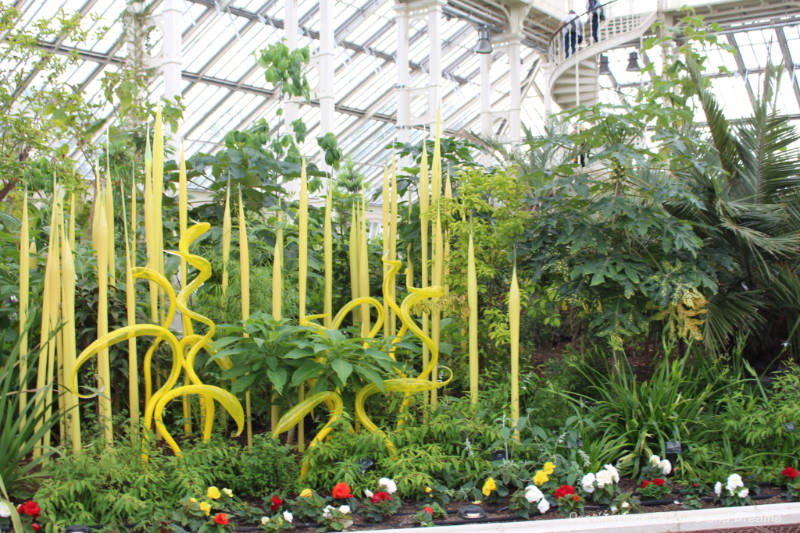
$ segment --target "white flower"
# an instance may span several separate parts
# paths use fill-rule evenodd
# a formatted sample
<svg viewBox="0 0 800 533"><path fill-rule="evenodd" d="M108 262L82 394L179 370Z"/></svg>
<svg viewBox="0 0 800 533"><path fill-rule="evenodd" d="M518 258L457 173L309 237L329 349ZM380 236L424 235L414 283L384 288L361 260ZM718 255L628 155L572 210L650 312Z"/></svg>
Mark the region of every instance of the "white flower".
<svg viewBox="0 0 800 533"><path fill-rule="evenodd" d="M267 525L270 521L270 518L266 516L264 516L260 519L260 523L263 525Z"/></svg>
<svg viewBox="0 0 800 533"><path fill-rule="evenodd" d="M0 518L7 518L11 516L10 510L7 504L3 502L0 502Z"/></svg>
<svg viewBox="0 0 800 533"><path fill-rule="evenodd" d="M618 510L618 508L614 505L613 504L610 508L610 512L613 514L616 514Z"/></svg>
<svg viewBox="0 0 800 533"><path fill-rule="evenodd" d="M630 507L630 503L626 501L625 501L621 503L621 507L624 509L626 509Z"/></svg>
<svg viewBox="0 0 800 533"><path fill-rule="evenodd" d="M660 465L661 460L659 456L657 455L652 455L649 460L649 462L652 466L659 467Z"/></svg>
<svg viewBox="0 0 800 533"><path fill-rule="evenodd" d="M351 510L349 506L347 505L342 505L338 509L341 514L346 515L350 514Z"/></svg>
<svg viewBox="0 0 800 533"><path fill-rule="evenodd" d="M595 489L594 484L596 479L594 473L589 473L584 475L581 481L582 486L584 491L590 494L594 492Z"/></svg>
<svg viewBox="0 0 800 533"><path fill-rule="evenodd" d="M233 492L231 489L227 488L223 488L222 491L227 497L232 498L233 496Z"/></svg>
<svg viewBox="0 0 800 533"><path fill-rule="evenodd" d="M330 505L326 505L323 509L322 511L323 513L323 517L327 519L331 519L332 517L332 512L334 509L334 507Z"/></svg>
<svg viewBox="0 0 800 533"><path fill-rule="evenodd" d="M597 472L596 476L597 487L602 488L608 485L612 485L615 481L615 477L616 469L612 472L613 471L605 469ZM617 472L616 477L618 480L618 474Z"/></svg>
<svg viewBox="0 0 800 533"><path fill-rule="evenodd" d="M537 508L541 514L545 514L550 508L550 506L549 502L546 498L542 498L539 502L537 506Z"/></svg>
<svg viewBox="0 0 800 533"><path fill-rule="evenodd" d="M610 464L605 464L603 470L604 472L608 472L610 473L613 480L613 482L618 483L620 478L618 471L614 466Z"/></svg>
<svg viewBox="0 0 800 533"><path fill-rule="evenodd" d="M718 498L721 495L722 485L719 481L715 483L714 488L714 492Z"/></svg>
<svg viewBox="0 0 800 533"><path fill-rule="evenodd" d="M538 502L544 497L543 493L539 489L539 488L534 485L530 485L526 487L524 497L529 503L533 503Z"/></svg>
<svg viewBox="0 0 800 533"><path fill-rule="evenodd" d="M293 515L292 513L288 511L284 511L283 513L283 517L286 522L291 523L293 522Z"/></svg>
<svg viewBox="0 0 800 533"><path fill-rule="evenodd" d="M660 460L659 467L664 475L668 475L672 472L672 467L671 462L667 459L665 459L661 461Z"/></svg>
<svg viewBox="0 0 800 533"><path fill-rule="evenodd" d="M737 494L739 498L743 499L748 497L749 493L749 489L745 487L746 488L742 488Z"/></svg>
<svg viewBox="0 0 800 533"><path fill-rule="evenodd" d="M727 480L726 487L731 495L739 488L744 486L741 476L735 473L729 476Z"/></svg>
<svg viewBox="0 0 800 533"><path fill-rule="evenodd" d="M378 482L378 486L383 489L390 494L394 494L397 490L397 486L395 482L391 479L387 478L380 478Z"/></svg>
<svg viewBox="0 0 800 533"><path fill-rule="evenodd" d="M372 498L373 496L373 494L371 490L365 489L364 493L366 498Z"/></svg>

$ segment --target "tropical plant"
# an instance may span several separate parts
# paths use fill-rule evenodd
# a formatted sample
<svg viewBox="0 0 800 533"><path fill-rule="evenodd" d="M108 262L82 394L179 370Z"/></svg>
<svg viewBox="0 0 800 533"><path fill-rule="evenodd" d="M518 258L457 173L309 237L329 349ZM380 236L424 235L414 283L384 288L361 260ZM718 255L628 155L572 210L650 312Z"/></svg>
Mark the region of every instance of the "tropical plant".
<svg viewBox="0 0 800 533"><path fill-rule="evenodd" d="M38 469L43 459L49 455L50 450L43 450L43 454L29 460L29 456L40 443L44 435L59 423L59 417L55 414L49 414L47 397L50 386L43 388L28 396L27 404L20 410L19 377L19 342L17 342L8 358L0 369L0 419L3 425L3 430L0 434L0 476L9 490L16 491L24 488L26 481L38 475ZM27 383L35 377L39 357L47 357L46 351L39 349L27 353Z"/></svg>

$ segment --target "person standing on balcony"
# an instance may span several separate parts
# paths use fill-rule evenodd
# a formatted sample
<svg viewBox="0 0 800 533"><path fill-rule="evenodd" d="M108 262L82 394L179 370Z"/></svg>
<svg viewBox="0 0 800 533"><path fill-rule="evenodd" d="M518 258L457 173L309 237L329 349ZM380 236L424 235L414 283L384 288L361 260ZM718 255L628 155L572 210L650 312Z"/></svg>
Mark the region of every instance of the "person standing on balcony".
<svg viewBox="0 0 800 533"><path fill-rule="evenodd" d="M599 4L599 0L587 0L587 4L586 9L589 15L590 19L592 36L594 43L598 43L598 33L599 21L600 13L602 8Z"/></svg>
<svg viewBox="0 0 800 533"><path fill-rule="evenodd" d="M568 58L570 54L570 48L573 54L576 52L576 42L579 35L582 36L583 29L581 20L580 19L574 10L570 10L566 16L562 21L559 27L563 34L566 58Z"/></svg>

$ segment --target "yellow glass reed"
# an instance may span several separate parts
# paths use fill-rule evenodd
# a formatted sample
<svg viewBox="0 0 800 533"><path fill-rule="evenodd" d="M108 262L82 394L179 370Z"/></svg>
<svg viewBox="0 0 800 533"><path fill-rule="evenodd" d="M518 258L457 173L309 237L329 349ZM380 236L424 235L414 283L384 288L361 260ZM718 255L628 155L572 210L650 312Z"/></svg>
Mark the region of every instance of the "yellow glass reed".
<svg viewBox="0 0 800 533"><path fill-rule="evenodd" d="M388 168L384 167L382 190L382 258L389 258L390 243L391 236L389 218L390 209ZM390 320L384 321L384 336L387 337L390 335ZM388 301L384 297L384 315L388 318L390 311ZM383 263L383 269L382 282L386 279L389 268L389 264Z"/></svg>
<svg viewBox="0 0 800 533"><path fill-rule="evenodd" d="M149 135L146 137L145 160L144 213L145 237L145 243L147 259L147 267L157 272L156 254L157 256L156 245L155 230L153 222L154 218L153 165L152 154ZM158 286L152 279L149 283L149 294L151 322L155 324L161 323L158 316ZM150 401L150 396L149 391L146 391L145 398L145 405Z"/></svg>
<svg viewBox="0 0 800 533"><path fill-rule="evenodd" d="M229 281L228 263L230 254L232 227L230 208L230 181L228 181L222 223L222 276L221 287L223 296L226 295L227 288Z"/></svg>
<svg viewBox="0 0 800 533"><path fill-rule="evenodd" d="M61 282L63 354L63 376L70 376L75 365L77 355L76 346L75 311L75 269L72 251L67 234L62 225L61 234ZM69 392L64 392L63 397L65 413L66 433L73 453L78 453L81 448L80 422L78 402L78 397ZM62 379L62 383L66 384L66 379Z"/></svg>
<svg viewBox="0 0 800 533"><path fill-rule="evenodd" d="M324 270L324 293L323 312L325 315L323 319L323 323L326 328L330 328L331 323L333 316L332 306L333 262L332 237L332 186L329 185L326 201L324 217L323 238Z"/></svg>
<svg viewBox="0 0 800 533"><path fill-rule="evenodd" d="M473 232L470 228L468 251L467 280L469 320L469 358L470 400L473 405L477 404L478 400L479 374L478 337L478 295L476 265L475 261Z"/></svg>
<svg viewBox="0 0 800 533"><path fill-rule="evenodd" d="M75 248L75 227L76 205L76 196L74 192L70 193L70 216L69 235L69 239L70 247L73 251Z"/></svg>
<svg viewBox="0 0 800 533"><path fill-rule="evenodd" d="M349 234L349 244L348 253L351 291L351 301L356 300L359 296L358 258L358 237L356 211L356 203L352 202L351 218ZM360 317L358 313L354 313L353 316L354 325L360 322Z"/></svg>
<svg viewBox="0 0 800 533"><path fill-rule="evenodd" d="M366 219L367 217L367 206L364 192L362 190L362 204L361 217L359 223L360 232L359 239L359 248L358 252L359 264L358 272L359 274L359 293L360 297L370 297L369 278L368 251L368 240ZM367 337L371 328L370 325L370 308L368 304L361 304L361 337Z"/></svg>
<svg viewBox="0 0 800 533"><path fill-rule="evenodd" d="M183 239L187 231L188 221L188 190L185 158L183 148L181 150L179 170L179 239ZM181 399L184 422L184 432L186 436L190 435L192 430L191 425L191 407L188 395L184 394ZM180 285L182 290L187 284L187 262L185 257L181 256L180 263ZM193 334L193 330L190 318L182 314L182 330L184 338ZM184 379L184 385L190 385L189 377L187 374Z"/></svg>
<svg viewBox="0 0 800 533"><path fill-rule="evenodd" d="M390 221L390 241L389 258L392 262L397 259L397 235L398 213L398 204L397 181L395 155L392 155L391 174ZM387 316L387 320L389 324L389 330L391 335L395 335L397 331L396 326L396 317L392 309ZM396 296L396 283L392 283L389 287L393 301Z"/></svg>
<svg viewBox="0 0 800 533"><path fill-rule="evenodd" d="M103 212L106 191L102 191L98 186L98 194L95 202L92 233L98 268L98 297L97 320L97 335L99 339L108 333L108 257L109 229L107 225L107 218ZM104 441L110 446L113 441L112 416L110 393L110 364L108 347L98 352L98 383L99 395L98 399L100 424Z"/></svg>
<svg viewBox="0 0 800 533"><path fill-rule="evenodd" d="M519 339L520 317L520 293L516 271L516 266L514 266L509 294L509 312L511 369L511 416L515 426L519 419Z"/></svg>
<svg viewBox="0 0 800 533"><path fill-rule="evenodd" d="M107 166L105 181L105 211L107 223L107 227L111 237L109 241L109 246L107 251L108 257L109 282L111 286L114 286L116 281L116 263L115 248L113 239L114 231L114 215L113 192L109 168Z"/></svg>
<svg viewBox="0 0 800 533"><path fill-rule="evenodd" d="M272 315L274 320L281 320L282 316L282 289L283 247L283 230L282 215L279 211L277 219L277 225L276 238L274 250L272 274ZM277 394L273 392L271 400L272 401L270 419L271 417L271 427L275 428L280 417L280 411L277 402Z"/></svg>
<svg viewBox="0 0 800 533"><path fill-rule="evenodd" d="M28 335L26 327L28 319L30 266L29 229L29 223L27 199L27 188L24 192L21 219L19 250L20 257L19 264L19 332L20 336L19 357L20 396L19 407L21 414L27 404L27 384L26 380L28 365Z"/></svg>
<svg viewBox="0 0 800 533"><path fill-rule="evenodd" d="M125 245L125 259L126 315L128 326L135 327L136 323L136 298L133 271L136 267L135 247L136 243L135 223L136 218L135 178L132 174L131 201L131 221L132 230L129 236L128 225L126 221L125 201L121 183L121 204L123 211L122 215ZM139 369L136 337L131 337L128 341L129 404L131 431L131 436L135 436L138 429L140 413L139 398Z"/></svg>
<svg viewBox="0 0 800 533"><path fill-rule="evenodd" d="M37 389L41 389L48 385L52 386L45 395L46 417L49 418L51 411L51 402L53 387L57 387L54 378L57 341L55 337L51 338L57 327L59 319L60 293L60 267L58 229L58 198L54 192L51 211L50 226L50 233L44 279L40 345L46 348L40 352L37 379ZM45 450L50 444L50 431L43 435L42 445ZM36 426L37 432L41 426L41 420ZM56 191L55 180L53 190Z"/></svg>
<svg viewBox="0 0 800 533"><path fill-rule="evenodd" d="M423 144L420 167L419 184L419 196L421 239L421 261L420 265L421 273L421 288L426 289L429 285L428 241L429 243L428 234L430 190L428 172L428 158L427 154L426 141L423 139ZM427 336L429 329L429 315L427 311L423 311L422 316L422 331ZM429 359L429 350L427 345L423 343L422 350L422 364L423 368L427 367ZM424 394L425 403L427 403L428 394Z"/></svg>
<svg viewBox="0 0 800 533"><path fill-rule="evenodd" d="M248 320L250 312L250 269L249 250L244 209L241 190L239 188L238 195L239 251L241 294L241 317L243 321ZM248 390L245 395L246 431L248 448L252 448L253 439L252 434L252 423L251 400L250 393Z"/></svg>

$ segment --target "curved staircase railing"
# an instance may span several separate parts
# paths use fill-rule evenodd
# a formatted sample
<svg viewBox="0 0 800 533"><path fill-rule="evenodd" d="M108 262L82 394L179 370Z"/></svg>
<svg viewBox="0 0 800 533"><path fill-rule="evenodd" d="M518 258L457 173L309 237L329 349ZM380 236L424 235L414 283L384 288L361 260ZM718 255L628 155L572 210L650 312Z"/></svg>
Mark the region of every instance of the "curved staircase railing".
<svg viewBox="0 0 800 533"><path fill-rule="evenodd" d="M548 81L551 95L554 101L563 108L580 103L592 104L596 99L598 70L595 58L604 51L621 46L628 42L639 38L650 28L657 18L657 13L653 12L610 17L598 24L598 43L591 42L591 21L583 23L583 41L579 46L576 42L576 50L567 57L564 46L564 35L569 29L566 25L551 37L548 53L548 61L550 65L550 77ZM569 87L574 87L571 97ZM586 18L584 13L581 17Z"/></svg>

